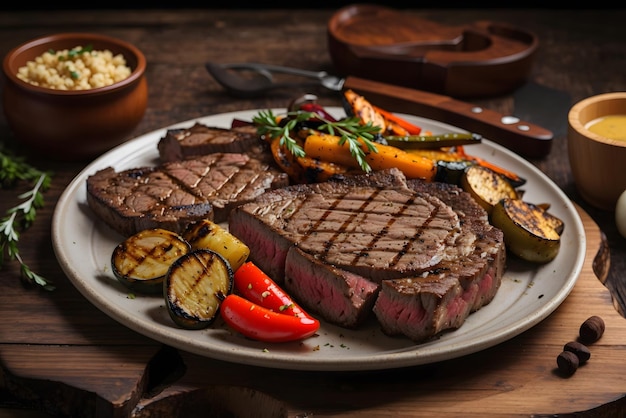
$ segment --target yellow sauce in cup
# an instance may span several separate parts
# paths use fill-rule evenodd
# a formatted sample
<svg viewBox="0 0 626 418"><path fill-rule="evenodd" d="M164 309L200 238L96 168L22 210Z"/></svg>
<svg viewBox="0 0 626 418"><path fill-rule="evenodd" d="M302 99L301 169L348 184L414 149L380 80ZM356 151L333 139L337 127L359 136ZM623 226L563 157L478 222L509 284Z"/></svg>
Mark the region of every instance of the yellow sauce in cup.
<svg viewBox="0 0 626 418"><path fill-rule="evenodd" d="M608 115L590 121L585 128L594 133L603 137L617 140L626 141L626 115L617 114L615 115Z"/></svg>

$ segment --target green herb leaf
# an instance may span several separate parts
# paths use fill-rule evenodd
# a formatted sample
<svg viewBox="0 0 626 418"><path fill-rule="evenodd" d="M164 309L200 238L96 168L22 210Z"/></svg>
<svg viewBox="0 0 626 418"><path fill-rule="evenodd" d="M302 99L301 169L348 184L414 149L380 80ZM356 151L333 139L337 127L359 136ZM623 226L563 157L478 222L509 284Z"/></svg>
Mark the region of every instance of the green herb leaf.
<svg viewBox="0 0 626 418"><path fill-rule="evenodd" d="M366 154L361 146L363 142L370 152L378 152L373 140L375 135L381 129L370 122L364 125L358 117L348 118L337 121L327 120L316 112L298 111L287 112L284 116L283 122L279 124L279 118L270 110L261 111L253 118L253 122L257 128L257 133L262 136L273 138L280 138L280 144L297 157L305 157L305 151L291 135L303 121L316 120L322 122L315 130L340 137L340 144L348 143L351 154L364 172L370 172L371 168L365 159Z"/></svg>
<svg viewBox="0 0 626 418"><path fill-rule="evenodd" d="M40 286L47 290L51 290L55 288L52 282L35 273L25 264L20 255L18 246L19 238L18 230L24 230L30 227L36 218L37 209L43 207L44 201L42 193L49 188L51 181L51 175L38 170L27 163L21 158L15 156L3 150L0 150L0 185L4 188L14 187L19 181L25 180L35 182L32 189L18 196L23 202L9 209L0 221L0 269L4 266L5 258L12 260L17 260L20 264L21 279L26 283Z"/></svg>

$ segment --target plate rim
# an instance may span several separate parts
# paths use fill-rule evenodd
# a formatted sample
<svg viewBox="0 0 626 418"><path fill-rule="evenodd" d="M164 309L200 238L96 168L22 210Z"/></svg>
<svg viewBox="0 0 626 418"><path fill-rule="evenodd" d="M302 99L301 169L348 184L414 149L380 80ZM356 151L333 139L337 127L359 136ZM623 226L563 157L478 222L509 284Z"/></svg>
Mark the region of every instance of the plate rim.
<svg viewBox="0 0 626 418"><path fill-rule="evenodd" d="M58 262L72 284L89 302L122 325L154 340L206 357L235 363L274 368L300 370L331 371L371 370L398 368L432 363L464 356L495 346L528 330L547 318L567 297L574 287L582 270L586 248L586 238L582 221L571 201L556 184L536 167L511 151L487 139L482 140L488 147L519 161L556 191L559 199L571 205L576 225L569 228L574 229L580 243L576 256L576 262L572 268L572 275L564 282L564 286L548 301L526 318L523 323L507 330L502 329L470 347L457 347L436 353L431 352L426 356L420 356L418 351L424 344L416 344L413 354L405 353L393 353L371 356L377 360L363 364L363 357L355 357L351 360L342 359L340 364L331 360L304 360L270 351L251 356L241 355L228 350L207 352L203 347L197 345L193 338L186 339L161 332L155 322L152 326L125 322L125 314L107 306L91 289L82 285L79 273L73 266L66 250L61 247L63 226L63 208L72 203L71 197L77 193L79 187L83 187L87 176L96 170L110 165L110 158L128 149L135 151L143 145L158 140L167 130L188 126L197 122L203 123L207 120L240 118L248 114L255 114L260 109L250 109L209 115L180 122L140 135L114 148L92 161L75 176L60 196L53 214L52 231L53 249ZM449 124L409 115L400 114L405 116L459 131L464 131ZM155 142L152 149L144 152L158 155ZM329 111L339 112L342 108L328 107ZM127 158L131 158L136 153L128 152ZM284 109L278 108L274 112L284 112Z"/></svg>

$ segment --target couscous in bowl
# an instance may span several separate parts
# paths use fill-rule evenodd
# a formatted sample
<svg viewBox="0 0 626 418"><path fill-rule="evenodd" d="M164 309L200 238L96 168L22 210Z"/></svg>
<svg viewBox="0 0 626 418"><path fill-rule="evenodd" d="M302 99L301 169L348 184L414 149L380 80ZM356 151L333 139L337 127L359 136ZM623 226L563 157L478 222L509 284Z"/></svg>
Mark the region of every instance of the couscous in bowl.
<svg viewBox="0 0 626 418"><path fill-rule="evenodd" d="M8 52L3 61L3 71L5 82L3 93L3 106L8 125L15 138L31 152L59 160L70 161L89 160L127 140L143 117L147 106L148 89L145 76L146 60L141 51L129 43L106 35L85 33L62 33L37 38L20 45ZM73 85L86 78L90 80L80 86ZM73 56L82 54L84 58L75 60ZM59 65L71 66L65 71ZM90 72L92 77L82 77Z"/></svg>

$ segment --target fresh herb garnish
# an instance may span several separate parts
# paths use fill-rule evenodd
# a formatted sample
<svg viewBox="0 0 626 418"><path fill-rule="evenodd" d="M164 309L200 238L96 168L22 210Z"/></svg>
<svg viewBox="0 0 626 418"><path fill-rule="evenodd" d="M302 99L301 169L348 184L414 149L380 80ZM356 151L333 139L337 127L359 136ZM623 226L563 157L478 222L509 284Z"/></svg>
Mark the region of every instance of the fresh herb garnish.
<svg viewBox="0 0 626 418"><path fill-rule="evenodd" d="M20 264L21 279L30 284L36 284L47 290L51 290L55 288L52 282L32 271L25 263L21 257L18 246L19 236L18 230L24 230L30 227L36 218L36 211L44 205L43 192L49 188L52 176L33 167L22 159L0 149L0 185L4 188L14 187L19 181L33 181L32 189L18 196L23 202L14 207L10 208L0 220L0 270L4 265L6 255L9 260L17 260Z"/></svg>
<svg viewBox="0 0 626 418"><path fill-rule="evenodd" d="M93 51L93 46L91 45L86 45L88 46L73 49L68 52L68 58L73 58L80 55Z"/></svg>
<svg viewBox="0 0 626 418"><path fill-rule="evenodd" d="M305 152L292 135L301 123L307 121L318 121L322 122L315 130L340 137L339 143L342 145L347 142L351 153L363 171L370 172L371 168L365 159L366 154L362 147L364 143L370 152L378 152L373 138L380 130L379 126L375 126L370 122L364 124L356 117L342 119L338 121L331 121L314 112L294 111L286 113L285 118L286 122L281 123L271 110L259 111L257 116L253 117L253 122L257 128L258 135L274 138L280 138L280 145L284 147L296 157L305 157Z"/></svg>

